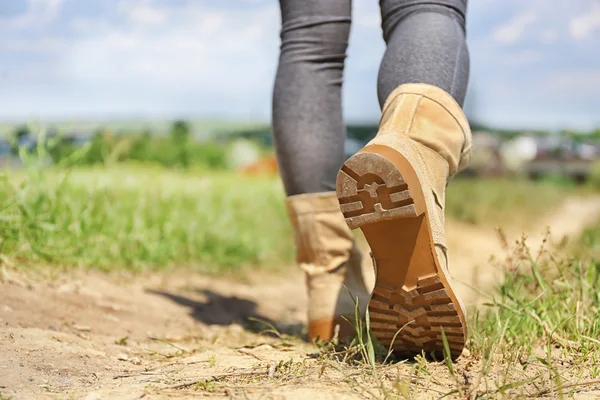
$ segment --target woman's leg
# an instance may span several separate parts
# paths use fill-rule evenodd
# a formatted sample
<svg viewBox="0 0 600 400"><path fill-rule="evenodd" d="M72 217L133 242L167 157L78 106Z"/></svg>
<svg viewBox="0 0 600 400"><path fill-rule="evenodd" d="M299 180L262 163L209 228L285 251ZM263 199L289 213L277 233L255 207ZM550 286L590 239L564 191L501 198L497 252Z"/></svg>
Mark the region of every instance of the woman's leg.
<svg viewBox="0 0 600 400"><path fill-rule="evenodd" d="M280 169L287 195L287 206L296 235L297 261L305 272L308 295L308 335L310 339L331 339L338 331L338 337L342 338L353 333L353 326L346 321L354 318L356 297L363 312L369 295L362 280L361 259L351 233L342 216L334 190L337 172L344 159L345 128L342 115L341 95L344 63L351 20L351 0L280 0L282 19L282 44L273 97L273 127L276 150Z"/></svg>
<svg viewBox="0 0 600 400"><path fill-rule="evenodd" d="M378 96L381 107L393 90L402 84L409 83L425 83L439 87L454 97L461 106L466 93L469 73L469 56L465 36L465 18L468 0L381 0L382 27L387 47L380 68L378 82Z"/></svg>
<svg viewBox="0 0 600 400"><path fill-rule="evenodd" d="M287 195L330 191L335 189L336 174L344 159L344 143L346 133L342 115L341 95L344 65L351 21L351 0L280 0L282 21L281 40L281 49L273 96L273 130L278 161Z"/></svg>

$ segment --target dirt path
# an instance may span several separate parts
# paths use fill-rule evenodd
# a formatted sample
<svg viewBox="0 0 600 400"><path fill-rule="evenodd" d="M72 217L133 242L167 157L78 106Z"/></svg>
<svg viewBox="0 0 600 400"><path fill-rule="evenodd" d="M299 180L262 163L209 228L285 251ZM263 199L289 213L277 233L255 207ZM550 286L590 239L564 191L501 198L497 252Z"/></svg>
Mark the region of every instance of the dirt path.
<svg viewBox="0 0 600 400"><path fill-rule="evenodd" d="M450 251L449 255L451 274L458 283L457 290L467 305L476 305L482 298L474 288L481 290L488 289L499 282L502 276L502 271L494 267L490 261L490 257L501 258L507 256L497 228L486 228L448 221L447 226L447 240ZM511 246L524 235L527 237L526 242L533 254L537 254L550 229L550 242L558 243L565 238L575 238L587 226L600 218L600 195L592 197L573 197L566 200L558 210L553 210L534 224L522 226L517 223L510 227L503 227L502 231L507 243Z"/></svg>
<svg viewBox="0 0 600 400"><path fill-rule="evenodd" d="M0 280L0 399L9 396L16 399L49 398L158 398L206 395L233 398L363 398L368 391L359 385L339 384L347 379L334 370L325 374L317 369L307 373L315 359L316 348L296 338L278 339L256 333L267 326L257 322L252 326L240 325L250 317L266 321L278 321L277 329L284 332L300 333L305 311L305 295L301 275L293 267L287 276L253 276L245 283L219 278L204 277L185 271L160 274L109 276L93 272L80 272L57 278L31 279L11 270L3 270ZM469 285L484 287L497 281L498 273L487 266L490 255L503 253L502 247L493 229L486 229L449 222L448 231L452 268L461 284L461 294L473 304L477 299ZM538 224L527 229L532 247L539 247L546 226L551 225L554 237L577 234L586 224L600 216L600 198L570 198L563 206ZM236 379L236 390L215 391L211 385L215 379ZM522 230L514 229L506 233L510 241L518 238ZM276 385L267 379L274 376L282 377ZM293 380L300 375L304 377L301 382Z"/></svg>
<svg viewBox="0 0 600 400"><path fill-rule="evenodd" d="M153 385L166 388L227 371L232 366L243 368L291 358L300 360L315 349L299 341L294 342L293 347L283 346L280 350L272 351L281 342L245 329L239 324L249 317L265 320L280 321L280 328L296 330L303 318L305 297L300 274L284 279L263 277L260 284L234 282L226 279L208 278L186 272L140 276L108 276L95 272L81 273L55 281L31 282L8 271L0 288L0 393L24 399L51 397L62 398L67 392L74 398L140 398ZM267 327L257 323L256 331Z"/></svg>

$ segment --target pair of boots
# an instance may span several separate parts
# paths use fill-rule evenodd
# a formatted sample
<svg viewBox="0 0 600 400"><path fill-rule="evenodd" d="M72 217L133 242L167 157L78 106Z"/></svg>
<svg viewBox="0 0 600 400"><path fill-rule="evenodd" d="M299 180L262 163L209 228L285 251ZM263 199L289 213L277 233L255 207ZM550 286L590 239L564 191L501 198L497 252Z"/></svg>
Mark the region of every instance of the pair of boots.
<svg viewBox="0 0 600 400"><path fill-rule="evenodd" d="M356 298L363 315L368 303L372 332L382 345L400 355L428 354L442 355L445 335L453 358L459 357L465 344L467 332L464 307L451 288L448 272L447 250L444 233L444 200L445 188L450 178L468 163L471 147L471 131L461 108L450 95L439 88L423 84L406 84L391 93L384 106L377 136L356 154L346 161L338 174L336 192L290 196L287 201L289 214L296 233L297 261L305 272L309 297L308 320L309 339L330 339L337 333L341 338L354 335L354 327L344 319L354 320ZM361 258L350 229L361 228L371 248L376 277L374 290L371 294L366 289L361 269Z"/></svg>

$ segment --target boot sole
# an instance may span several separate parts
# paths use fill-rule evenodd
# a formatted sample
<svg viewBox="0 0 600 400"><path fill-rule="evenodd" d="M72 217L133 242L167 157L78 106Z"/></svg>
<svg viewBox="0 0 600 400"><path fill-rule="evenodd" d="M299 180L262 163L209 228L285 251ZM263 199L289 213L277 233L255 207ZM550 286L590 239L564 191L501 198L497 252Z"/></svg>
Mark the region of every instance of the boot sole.
<svg viewBox="0 0 600 400"><path fill-rule="evenodd" d="M402 154L390 147L381 145L371 145L364 148L345 162L337 176L336 190L341 210L350 229L361 228L377 261L375 287L369 303L370 324L373 334L386 349L391 348L396 356L412 357L423 352L438 359L442 359L444 346L442 330L446 336L452 358L456 359L461 354L467 337L465 315L462 305L454 293L438 259L429 222L429 217L422 188L414 168Z"/></svg>

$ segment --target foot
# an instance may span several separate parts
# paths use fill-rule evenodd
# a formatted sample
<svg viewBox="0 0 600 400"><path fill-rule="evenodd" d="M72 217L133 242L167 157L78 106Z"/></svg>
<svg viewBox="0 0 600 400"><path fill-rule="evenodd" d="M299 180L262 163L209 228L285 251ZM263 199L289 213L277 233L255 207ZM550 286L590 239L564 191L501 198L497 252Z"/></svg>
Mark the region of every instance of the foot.
<svg viewBox="0 0 600 400"><path fill-rule="evenodd" d="M443 241L443 194L449 166L443 159L421 144L406 137L380 135L376 144L368 145L344 163L337 177L337 196L347 224L352 229L361 228L373 252L376 274L375 288L368 306L372 331L383 346L391 348L397 356L413 356L424 352L437 358L444 357L444 333L447 340L452 358L457 358L463 350L467 336L467 329L464 308L454 292L448 275L446 251Z"/></svg>
<svg viewBox="0 0 600 400"><path fill-rule="evenodd" d="M355 319L356 301L358 301L360 310L364 313L369 295L364 282L361 263L362 257L340 210L335 191L291 196L287 200L287 207L296 236L297 260L305 274L308 294L308 335L310 340L332 340L336 335L340 339L356 335L352 321Z"/></svg>

